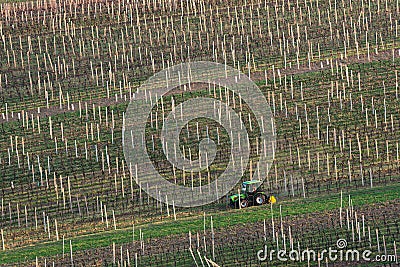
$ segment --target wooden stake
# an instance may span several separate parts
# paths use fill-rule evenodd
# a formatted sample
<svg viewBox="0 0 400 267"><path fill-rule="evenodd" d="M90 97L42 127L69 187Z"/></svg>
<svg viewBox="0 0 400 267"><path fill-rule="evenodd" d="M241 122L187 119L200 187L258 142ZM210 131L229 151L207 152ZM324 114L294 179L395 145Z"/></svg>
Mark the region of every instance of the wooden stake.
<svg viewBox="0 0 400 267"><path fill-rule="evenodd" d="M5 244L4 233L3 229L1 229L1 233L2 243L2 249L4 252L5 248Z"/></svg>

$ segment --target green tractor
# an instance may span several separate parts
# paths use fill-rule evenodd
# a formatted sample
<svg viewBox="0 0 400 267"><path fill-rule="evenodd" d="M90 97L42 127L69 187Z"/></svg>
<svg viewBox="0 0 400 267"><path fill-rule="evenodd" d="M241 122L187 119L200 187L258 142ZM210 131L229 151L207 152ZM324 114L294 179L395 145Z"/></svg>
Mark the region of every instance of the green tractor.
<svg viewBox="0 0 400 267"><path fill-rule="evenodd" d="M276 199L273 195L269 196L259 188L263 181L255 180L249 180L251 181L246 181L242 183L242 187L240 193L229 196L230 206L236 208L245 208L249 206L258 205L262 205L266 203L272 203L272 204L276 202Z"/></svg>

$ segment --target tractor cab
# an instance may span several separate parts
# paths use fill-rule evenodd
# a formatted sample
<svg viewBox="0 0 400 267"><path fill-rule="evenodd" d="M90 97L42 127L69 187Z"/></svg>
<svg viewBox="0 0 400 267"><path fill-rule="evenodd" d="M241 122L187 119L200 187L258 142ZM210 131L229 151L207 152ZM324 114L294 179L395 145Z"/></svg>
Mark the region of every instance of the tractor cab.
<svg viewBox="0 0 400 267"><path fill-rule="evenodd" d="M262 183L261 181L256 180L252 180L250 181L246 181L242 183L241 193L244 194L253 194L259 191L259 188Z"/></svg>

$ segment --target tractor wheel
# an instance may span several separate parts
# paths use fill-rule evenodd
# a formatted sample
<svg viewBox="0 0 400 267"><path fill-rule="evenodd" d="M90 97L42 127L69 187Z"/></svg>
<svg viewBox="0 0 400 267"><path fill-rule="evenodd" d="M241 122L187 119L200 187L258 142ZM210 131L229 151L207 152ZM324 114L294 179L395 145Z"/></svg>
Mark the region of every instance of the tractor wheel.
<svg viewBox="0 0 400 267"><path fill-rule="evenodd" d="M245 208L249 206L249 201L246 199L244 199L240 201L240 208Z"/></svg>
<svg viewBox="0 0 400 267"><path fill-rule="evenodd" d="M255 198L255 204L258 205L262 205L266 202L266 198L265 195L261 194L258 194Z"/></svg>

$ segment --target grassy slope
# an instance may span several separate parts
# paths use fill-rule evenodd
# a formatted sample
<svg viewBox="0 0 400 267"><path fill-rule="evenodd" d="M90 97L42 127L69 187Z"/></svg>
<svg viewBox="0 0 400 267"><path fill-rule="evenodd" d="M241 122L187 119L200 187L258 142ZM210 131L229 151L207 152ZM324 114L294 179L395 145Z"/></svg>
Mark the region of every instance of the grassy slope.
<svg viewBox="0 0 400 267"><path fill-rule="evenodd" d="M281 201L283 216L293 216L303 214L318 212L331 211L337 209L340 205L340 194L334 194L304 199L294 199ZM203 218L200 213L198 216L182 219L175 222L173 220L154 224L143 224L136 227L142 229L145 237L161 237L171 235L184 234L190 231L194 232L203 230ZM72 239L73 251L109 246L114 242L117 244L131 242L132 238L132 229L121 229L77 237ZM272 216L268 206L261 207L255 207L242 210L231 210L213 214L214 226L218 228L261 221ZM24 247L10 251L0 252L0 264L34 260L36 256L41 257L47 257L56 255L62 253L62 241L56 242L53 241L39 244L34 246ZM389 200L398 199L400 196L400 184L391 184L391 185L365 189L359 189L348 192L352 197L354 205L358 206L384 202ZM69 239L66 243L66 253L69 253ZM276 212L278 212L279 206L275 205ZM225 215L229 212L229 216Z"/></svg>

